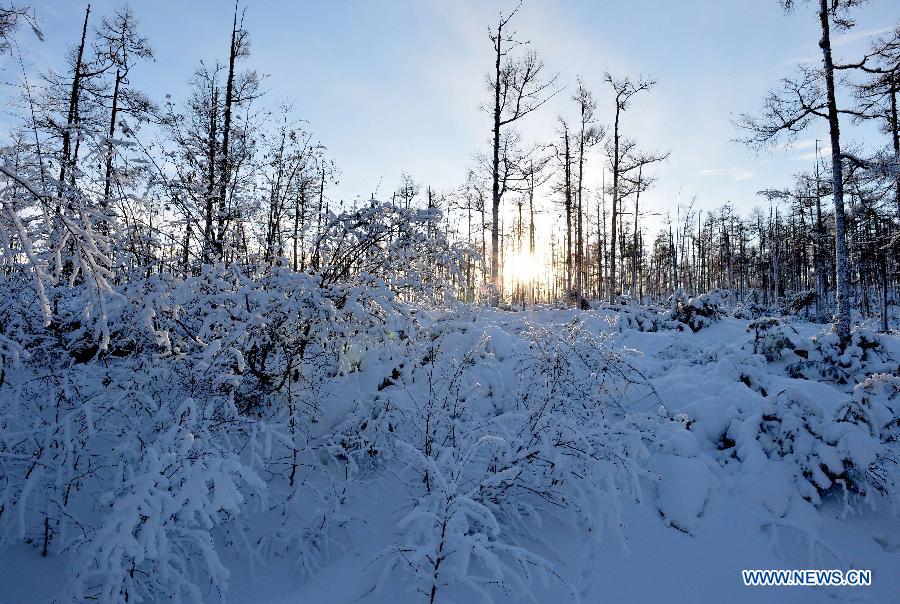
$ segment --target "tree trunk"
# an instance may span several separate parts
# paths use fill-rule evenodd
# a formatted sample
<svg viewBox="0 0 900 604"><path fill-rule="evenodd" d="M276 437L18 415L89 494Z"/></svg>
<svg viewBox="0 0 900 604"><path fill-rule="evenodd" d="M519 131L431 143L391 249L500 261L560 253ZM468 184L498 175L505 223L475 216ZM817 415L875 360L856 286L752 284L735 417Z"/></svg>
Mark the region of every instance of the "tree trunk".
<svg viewBox="0 0 900 604"><path fill-rule="evenodd" d="M569 296L573 286L573 257L574 253L573 248L573 205L571 179L571 163L570 144L568 131L564 129L564 182L565 192L564 192L566 219L566 296Z"/></svg>
<svg viewBox="0 0 900 604"><path fill-rule="evenodd" d="M189 272L189 254L191 234L191 226L190 219L188 219L185 231L185 235L183 247L182 267L185 276L187 276Z"/></svg>
<svg viewBox="0 0 900 604"><path fill-rule="evenodd" d="M817 321L821 322L823 319L823 315L825 291L825 269L823 261L824 257L823 248L824 241L823 226L821 204L821 193L818 158L818 139L816 142L815 197L816 203L816 235L814 253L814 260L816 275L816 309Z"/></svg>
<svg viewBox="0 0 900 604"><path fill-rule="evenodd" d="M530 168L529 199L529 258L531 262L535 262L535 237L534 206L534 197L535 179L533 163L532 161ZM535 302L535 275L532 273L529 286L530 295L528 300L532 306Z"/></svg>
<svg viewBox="0 0 900 604"><path fill-rule="evenodd" d="M305 221L306 180L302 179L294 210L293 235L293 239L292 243L293 247L293 270L297 271L299 262L299 270L305 270L305 262L300 262L298 249L300 246L301 220Z"/></svg>
<svg viewBox="0 0 900 604"><path fill-rule="evenodd" d="M207 185L204 222L204 248L203 259L205 264L213 261L213 256L216 245L216 235L214 229L213 211L215 199L215 166L218 153L217 137L218 87L212 81L210 89L210 119L207 144L208 164Z"/></svg>
<svg viewBox="0 0 900 604"><path fill-rule="evenodd" d="M879 217L873 211L873 219L875 224L876 253L878 258L880 283L880 312L881 328L883 332L887 332L889 328L888 321L887 271L886 254L886 250L882 248L885 245L881 238L881 230L879 226Z"/></svg>
<svg viewBox="0 0 900 604"><path fill-rule="evenodd" d="M74 171L75 159L71 157L71 134L78 115L78 103L80 95L81 75L88 23L90 11L90 3L86 8L81 37L75 64L67 117L67 122L64 127L63 134L63 147L60 168L59 186L60 190L59 195L62 198L67 168Z"/></svg>
<svg viewBox="0 0 900 604"><path fill-rule="evenodd" d="M585 134L585 120L584 109L582 105L582 114L579 144L578 172L576 210L577 214L576 219L576 251L575 260L576 282L575 288L576 292L576 304L580 309L583 293L583 264L584 244L582 199Z"/></svg>
<svg viewBox="0 0 900 604"><path fill-rule="evenodd" d="M605 242L601 233L601 229L605 230L605 221L601 223L601 206L603 198L601 193L601 199L597 205L597 280L597 286L596 295L598 300L602 300L603 266L603 259ZM605 215L605 207L604 212Z"/></svg>
<svg viewBox="0 0 900 604"><path fill-rule="evenodd" d="M104 194L101 203L102 215L101 230L107 231L107 222L106 218L111 193L112 181L113 155L115 150L114 140L116 119L118 108L118 99L122 77L121 70L117 68L114 86L108 135L107 153L105 170L104 189Z"/></svg>
<svg viewBox="0 0 900 604"><path fill-rule="evenodd" d="M638 175L638 184L636 192L634 224L632 259L632 273L631 294L633 298L637 293L637 287L636 285L638 272L637 270L638 244L639 220L639 203L642 181L642 167L640 165Z"/></svg>
<svg viewBox="0 0 900 604"><path fill-rule="evenodd" d="M497 31L497 37L495 43L495 69L494 92L493 126L492 133L493 137L492 162L492 201L491 248L492 252L490 278L495 289L491 302L494 306L498 304L501 288L499 277L499 213L501 197L499 168L500 156L501 102L500 104L501 81L502 38L502 28L503 22L501 18Z"/></svg>
<svg viewBox="0 0 900 604"><path fill-rule="evenodd" d="M230 177L229 153L233 98L234 92L235 65L237 57L237 7L235 7L229 57L229 68L227 77L223 113L222 143L219 166L219 187L217 225L217 243L216 247L217 259L221 260L224 249L224 237L227 224L227 188Z"/></svg>
<svg viewBox="0 0 900 604"><path fill-rule="evenodd" d="M322 222L324 202L324 192L326 172L323 166L321 174L320 186L318 199L316 244L314 250L312 260L312 269L318 271L320 267L320 246L323 235L322 228Z"/></svg>
<svg viewBox="0 0 900 604"><path fill-rule="evenodd" d="M819 13L822 35L819 45L822 50L828 102L828 116L832 159L833 195L835 210L835 246L836 280L834 329L841 342L841 349L850 342L851 319L848 296L848 275L843 194L842 162L840 140L839 119L836 102L834 74L830 36L830 27L827 0L820 0L820 9Z"/></svg>
<svg viewBox="0 0 900 604"><path fill-rule="evenodd" d="M619 130L620 108L617 102L617 105L614 126L613 151L613 183L611 217L610 242L610 247L608 267L609 289L609 302L613 303L616 291L616 232L619 191L618 183L619 179Z"/></svg>
<svg viewBox="0 0 900 604"><path fill-rule="evenodd" d="M890 95L891 105L891 111L890 115L891 121L892 139L895 162L900 162L900 123L898 123L897 92L897 79L898 75L895 73L891 75L891 91ZM897 209L897 216L900 220L900 172L895 179L895 198Z"/></svg>

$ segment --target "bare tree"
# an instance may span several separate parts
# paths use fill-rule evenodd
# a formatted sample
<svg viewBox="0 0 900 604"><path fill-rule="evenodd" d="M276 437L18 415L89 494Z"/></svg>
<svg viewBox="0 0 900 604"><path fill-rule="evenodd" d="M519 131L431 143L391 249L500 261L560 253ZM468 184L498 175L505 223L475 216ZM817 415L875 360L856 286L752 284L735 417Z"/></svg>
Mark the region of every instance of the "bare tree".
<svg viewBox="0 0 900 604"><path fill-rule="evenodd" d="M745 142L758 145L770 143L783 135L790 137L803 130L816 117L827 120L831 147L832 179L832 193L835 210L835 252L836 280L834 328L844 347L850 340L851 320L848 296L848 278L843 173L844 157L841 152L840 113L859 115L858 111L838 108L836 98L835 70L849 68L849 65L835 65L832 54L831 29L849 30L854 24L848 12L866 0L818 0L818 15L821 34L819 45L822 52L822 69L799 68L799 77L783 79L781 90L772 91L766 98L761 116L757 117L742 115L737 124L751 132ZM794 0L779 0L786 11L792 10L795 4Z"/></svg>
<svg viewBox="0 0 900 604"><path fill-rule="evenodd" d="M226 230L229 221L228 210L228 186L234 167L231 145L233 113L235 107L251 100L256 95L258 87L258 77L253 70L239 75L235 72L237 60L249 56L249 35L243 27L243 16L238 20L239 2L236 0L235 4L223 109L222 141L219 156L219 183L216 246L216 253L221 259Z"/></svg>
<svg viewBox="0 0 900 604"><path fill-rule="evenodd" d="M492 43L494 58L494 67L487 79L489 88L492 93L492 146L491 169L492 182L491 231L491 281L496 290L494 303L498 302L501 287L499 268L500 250L499 233L501 197L504 193L501 166L504 133L510 125L538 109L555 94L556 75L545 77L545 67L535 51L530 50L518 56L512 54L515 49L526 46L528 42L518 41L515 31L509 32L509 23L521 7L521 3L506 17L501 13L496 26L490 30L489 37Z"/></svg>
<svg viewBox="0 0 900 604"><path fill-rule="evenodd" d="M403 207L408 210L411 207L412 203L419 194L421 190L421 185L414 180L407 172L401 172L401 183L394 195L395 197L399 197Z"/></svg>
<svg viewBox="0 0 900 604"><path fill-rule="evenodd" d="M90 3L86 8L79 46L76 52L72 75L72 82L69 100L66 122L63 127L62 142L62 152L60 160L60 168L59 185L61 198L66 177L67 171L74 172L77 153L73 154L72 149L72 132L79 118L79 101L81 93L81 86L84 75L83 70L85 49L90 11Z"/></svg>
<svg viewBox="0 0 900 604"><path fill-rule="evenodd" d="M0 7L0 54L8 54L11 50L11 42L15 32L24 21L30 28L36 37L40 40L44 39L42 31L39 27L37 20L32 9L26 5L19 5L11 4L4 7Z"/></svg>
<svg viewBox="0 0 900 604"><path fill-rule="evenodd" d="M135 60L152 60L153 52L146 38L139 35L136 29L137 21L130 7L126 5L118 10L112 19L103 18L97 32L98 42L96 50L98 55L115 67L115 73L110 101L109 120L104 176L104 189L101 206L105 213L108 209L113 181L116 129L122 113L142 120L151 108L151 104L147 97L129 86L129 73Z"/></svg>
<svg viewBox="0 0 900 604"><path fill-rule="evenodd" d="M867 76L866 80L855 84L855 91L858 102L861 119L874 119L882 122L882 131L890 136L891 147L892 181L897 215L900 219L900 120L898 120L898 101L897 97L900 92L900 25L896 25L888 35L873 42L869 51L857 64L848 66L863 71Z"/></svg>
<svg viewBox="0 0 900 604"><path fill-rule="evenodd" d="M612 138L608 140L606 150L612 170L612 196L610 234L608 263L609 301L613 301L616 294L616 257L617 223L619 218L621 194L621 180L623 173L636 169L641 165L651 162L651 156L635 161L626 160L637 146L633 141L625 139L621 133L621 123L622 115L628 108L632 97L641 92L649 91L656 82L642 77L636 80L629 78L616 78L607 72L604 78L614 91L615 109ZM652 161L659 161L665 157L659 157Z"/></svg>
<svg viewBox="0 0 900 604"><path fill-rule="evenodd" d="M576 224L575 277L575 291L577 303L580 307L582 303L585 275L584 256L585 251L583 219L584 215L583 200L585 152L601 142L605 133L602 127L595 124L596 102L579 77L577 90L571 99L577 104L580 118L580 127L578 135L578 170L576 190Z"/></svg>
<svg viewBox="0 0 900 604"><path fill-rule="evenodd" d="M560 163L562 168L562 179L557 186L557 191L562 192L565 218L565 293L567 297L572 294L573 280L573 229L575 220L573 214L574 208L573 197L572 170L573 166L572 137L568 123L563 118L559 118L558 134L561 141L555 146L557 159Z"/></svg>

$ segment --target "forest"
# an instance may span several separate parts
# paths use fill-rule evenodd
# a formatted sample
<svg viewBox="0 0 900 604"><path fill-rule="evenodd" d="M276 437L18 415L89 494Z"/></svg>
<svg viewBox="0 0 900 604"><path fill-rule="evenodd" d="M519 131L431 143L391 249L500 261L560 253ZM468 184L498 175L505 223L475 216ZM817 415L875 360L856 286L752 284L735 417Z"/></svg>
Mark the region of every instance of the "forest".
<svg viewBox="0 0 900 604"><path fill-rule="evenodd" d="M639 127L666 76L603 69L569 81L543 56L526 13L539 1L489 3L493 20L476 23L482 72L467 75L481 96L469 109L481 132L455 186L417 178L398 165L372 191L348 190L341 160L305 112L304 99L286 100L253 61L255 41L272 33L247 25L255 13L279 14L277 4L215 1L203 9L228 18L214 58L202 57L191 40L169 38L192 73L176 95L142 82L160 47L142 28L146 15L173 11L177 3L89 4L14 0L0 3L0 65L6 102L0 127L0 602L706 602L896 602L900 589L900 14L887 0L766 0L783 17L808 22L815 57L764 72L768 86L731 113L729 145L750 156L805 144L804 162L777 162L774 185L762 180L750 200L660 194L679 147L665 148ZM810 570L803 580L754 585L746 570ZM856 23L877 7L897 14L873 33ZM66 5L65 48L50 45L62 3ZM305 56L287 62L293 71L326 57ZM551 123L548 136L534 137L529 122Z"/></svg>

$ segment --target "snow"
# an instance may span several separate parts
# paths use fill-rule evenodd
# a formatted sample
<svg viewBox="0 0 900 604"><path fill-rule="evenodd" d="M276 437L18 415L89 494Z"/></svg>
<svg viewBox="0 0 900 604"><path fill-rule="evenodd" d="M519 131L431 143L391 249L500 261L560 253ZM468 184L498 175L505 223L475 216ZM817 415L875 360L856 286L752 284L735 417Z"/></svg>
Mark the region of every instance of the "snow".
<svg viewBox="0 0 900 604"><path fill-rule="evenodd" d="M686 457L676 454L658 454L651 459L649 468L660 475L657 499L657 504L663 518L672 526L687 533L692 533L697 529L700 518L709 496L712 480L710 471L702 459Z"/></svg>
<svg viewBox="0 0 900 604"><path fill-rule="evenodd" d="M897 336L883 335L880 352L853 351L843 361L851 381L810 380L788 370L792 359L756 353L749 320L717 315L695 331L619 320L617 309L582 311L541 307L519 312L460 306L396 310L407 318L366 324L362 310L320 310L330 321L316 349L334 364L322 372L296 415L246 421L227 434L208 422L216 414L211 393L160 406L143 422L157 426L145 449L112 443L130 475L86 493L78 512L98 528L87 540L77 536L45 558L38 553L40 503L15 505L31 544L6 537L0 558L0 602L63 600L76 583L104 582L134 561L164 573L145 592L135 579L114 579L99 597L114 602L121 588L156 600L170 576L198 599L264 603L428 601L433 588L439 601L704 601L712 598L738 602L895 601L900 588L900 522L895 482L879 493L860 470L881 464L899 406L896 371L870 376L896 363ZM254 355L222 313L206 317L197 331L197 365L216 388L245 383ZM741 583L741 568L871 568L874 585L866 588L747 588ZM68 419L75 434L79 425L105 435L104 390L95 386L91 404ZM795 321L792 343L828 353L820 326ZM161 374L143 385L142 397L182 391L177 373ZM162 313L156 318L157 341L189 350L196 344L166 327ZM293 446L300 454L298 478L290 488L286 478ZM186 534L198 563L184 566L178 555ZM331 356L329 344L341 332L356 334ZM266 295L262 304L278 304L289 315L292 301ZM304 421L302 435L289 433L289 417ZM8 378L25 387L32 367ZM109 359L110 366L135 369L128 360ZM21 499L44 482L26 482ZM688 302L695 311L711 302Z"/></svg>

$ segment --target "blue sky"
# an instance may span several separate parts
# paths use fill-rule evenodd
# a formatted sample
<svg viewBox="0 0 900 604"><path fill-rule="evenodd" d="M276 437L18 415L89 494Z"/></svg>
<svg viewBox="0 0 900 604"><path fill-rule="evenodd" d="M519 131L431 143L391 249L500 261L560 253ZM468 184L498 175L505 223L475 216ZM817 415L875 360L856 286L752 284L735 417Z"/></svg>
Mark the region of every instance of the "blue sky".
<svg viewBox="0 0 900 604"><path fill-rule="evenodd" d="M669 162L657 169L658 185L642 199L648 209L664 212L696 195L700 208L713 208L730 199L741 210L758 204L757 190L791 184L791 173L812 166L812 140L826 138L823 130L809 130L794 148L754 154L731 140L737 136L730 120L739 113L757 110L765 93L799 61L819 61L814 7L801 3L794 14L785 16L775 0L635 0L630 2L528 0L513 24L522 38L528 39L567 88L542 110L525 119L521 129L526 140L550 141L558 115L576 118L570 97L578 75L598 98L600 121L609 122L613 105L602 81L603 72L649 76L660 82L652 92L637 99L623 120L623 131L647 148L671 151ZM345 0L333 2L244 0L253 53L246 65L270 76L263 83L271 101L290 98L341 169L341 183L329 192L332 198L367 197L375 191L383 197L395 188L403 170L419 181L446 190L462 182L474 151L486 148L491 122L478 107L485 99L484 74L492 64L487 29L501 9L508 10L515 2L485 1ZM227 59L232 2L208 0L183 1L135 0L131 4L156 52L156 62L136 68L132 81L159 101L167 92L180 99L199 60ZM79 34L84 2L37 0L33 5L47 37L44 43L19 34L32 70L60 64L65 46L75 42ZM895 0L874 0L858 12L858 28L835 40L837 53L851 56L863 48L870 35L888 27L900 16ZM844 125L847 138L881 143L877 132ZM602 160L598 153L588 160L588 186L599 186ZM120 3L110 0L94 0L94 15L108 14ZM14 79L16 66L6 60L5 79Z"/></svg>

